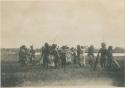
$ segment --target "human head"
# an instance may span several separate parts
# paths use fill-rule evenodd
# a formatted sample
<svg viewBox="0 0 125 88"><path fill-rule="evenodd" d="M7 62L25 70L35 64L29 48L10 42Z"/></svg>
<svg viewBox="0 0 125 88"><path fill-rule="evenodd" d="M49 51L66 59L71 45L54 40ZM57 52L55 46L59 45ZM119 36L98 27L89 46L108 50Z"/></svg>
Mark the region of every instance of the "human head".
<svg viewBox="0 0 125 88"><path fill-rule="evenodd" d="M45 47L49 47L49 44L47 43L44 44Z"/></svg>
<svg viewBox="0 0 125 88"><path fill-rule="evenodd" d="M55 49L57 45L56 44L52 44L52 48Z"/></svg>
<svg viewBox="0 0 125 88"><path fill-rule="evenodd" d="M26 48L26 46L24 45L22 45L22 48Z"/></svg>
<svg viewBox="0 0 125 88"><path fill-rule="evenodd" d="M31 45L30 48L33 49L33 45Z"/></svg>
<svg viewBox="0 0 125 88"><path fill-rule="evenodd" d="M106 48L106 44L103 42L102 41L101 46L102 48Z"/></svg>
<svg viewBox="0 0 125 88"><path fill-rule="evenodd" d="M110 46L109 45L108 50L112 50L112 46Z"/></svg>
<svg viewBox="0 0 125 88"><path fill-rule="evenodd" d="M77 49L80 49L80 45L77 45Z"/></svg>
<svg viewBox="0 0 125 88"><path fill-rule="evenodd" d="M94 46L92 45L89 47L92 49L94 49Z"/></svg>

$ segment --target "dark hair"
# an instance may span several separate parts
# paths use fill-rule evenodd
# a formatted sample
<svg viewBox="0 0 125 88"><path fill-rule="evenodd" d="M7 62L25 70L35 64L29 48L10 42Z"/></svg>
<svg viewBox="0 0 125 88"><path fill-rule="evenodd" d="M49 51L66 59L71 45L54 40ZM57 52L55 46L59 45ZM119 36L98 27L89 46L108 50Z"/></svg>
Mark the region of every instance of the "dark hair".
<svg viewBox="0 0 125 88"><path fill-rule="evenodd" d="M108 50L112 50L112 46L110 46L109 45Z"/></svg>
<svg viewBox="0 0 125 88"><path fill-rule="evenodd" d="M43 44L46 46L44 47L49 47L49 44L47 43Z"/></svg>
<svg viewBox="0 0 125 88"><path fill-rule="evenodd" d="M52 48L56 48L57 45L56 44L52 44Z"/></svg>

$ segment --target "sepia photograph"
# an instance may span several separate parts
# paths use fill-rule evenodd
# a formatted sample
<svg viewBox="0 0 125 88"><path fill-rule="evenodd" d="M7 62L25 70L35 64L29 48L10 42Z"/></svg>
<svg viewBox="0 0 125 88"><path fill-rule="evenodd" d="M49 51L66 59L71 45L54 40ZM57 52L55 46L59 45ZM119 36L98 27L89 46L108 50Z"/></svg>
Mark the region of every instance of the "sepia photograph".
<svg viewBox="0 0 125 88"><path fill-rule="evenodd" d="M125 0L0 0L0 41L1 41L0 45L1 71L1 87L63 87L91 87L125 87Z"/></svg>

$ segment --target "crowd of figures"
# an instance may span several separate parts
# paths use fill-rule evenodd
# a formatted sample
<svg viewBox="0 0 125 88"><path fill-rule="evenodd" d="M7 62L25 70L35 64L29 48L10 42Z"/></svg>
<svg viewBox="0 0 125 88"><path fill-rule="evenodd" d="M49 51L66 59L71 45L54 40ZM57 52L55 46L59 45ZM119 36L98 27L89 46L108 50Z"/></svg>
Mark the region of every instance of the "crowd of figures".
<svg viewBox="0 0 125 88"><path fill-rule="evenodd" d="M50 44L46 43L45 43L43 47L41 49L41 54L40 58L37 62L43 65L44 68L54 67L52 68L64 67L68 64L77 64L81 67L86 67L84 66L88 65L94 70L98 69L97 68L97 65L100 65L104 70L105 68L112 69L119 69L118 61L117 63L113 58L113 51L112 46L109 46L107 50L106 45L105 43L101 43L101 47L98 52L97 56L94 55L95 51L95 49L93 45L92 45L88 47L80 46L79 44L75 49L74 47L70 48L66 46L59 47L57 44L48 45ZM35 55L36 52L32 45L31 47L30 45L30 49L26 48L25 44L20 47L19 56L19 62L21 65L25 65L30 64L35 65L36 58ZM85 54L87 50L87 57Z"/></svg>

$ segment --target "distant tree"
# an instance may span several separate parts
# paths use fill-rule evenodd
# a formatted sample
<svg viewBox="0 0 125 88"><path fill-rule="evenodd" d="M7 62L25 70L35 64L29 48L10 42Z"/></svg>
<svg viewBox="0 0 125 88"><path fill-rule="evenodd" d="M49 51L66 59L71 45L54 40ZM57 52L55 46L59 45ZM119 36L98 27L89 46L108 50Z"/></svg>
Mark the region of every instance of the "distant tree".
<svg viewBox="0 0 125 88"><path fill-rule="evenodd" d="M113 50L113 52L118 53L125 53L125 49L120 47L115 47Z"/></svg>

